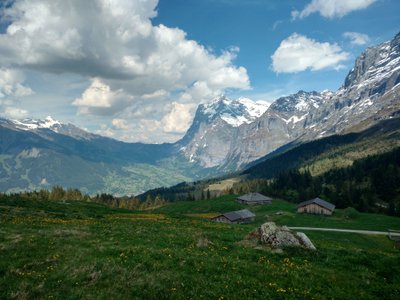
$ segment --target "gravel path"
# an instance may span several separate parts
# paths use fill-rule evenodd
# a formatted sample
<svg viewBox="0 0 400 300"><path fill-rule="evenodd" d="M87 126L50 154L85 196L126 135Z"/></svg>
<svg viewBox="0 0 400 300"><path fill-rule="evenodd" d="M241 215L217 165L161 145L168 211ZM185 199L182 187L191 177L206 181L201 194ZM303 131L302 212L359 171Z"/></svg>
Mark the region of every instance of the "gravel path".
<svg viewBox="0 0 400 300"><path fill-rule="evenodd" d="M306 227L289 227L290 229L297 230L302 230L321 231L327 231L338 232L355 233L373 235L388 235L388 231L378 231L360 230L346 229L326 228ZM392 232L391 235L394 236L399 236L400 238L400 232Z"/></svg>

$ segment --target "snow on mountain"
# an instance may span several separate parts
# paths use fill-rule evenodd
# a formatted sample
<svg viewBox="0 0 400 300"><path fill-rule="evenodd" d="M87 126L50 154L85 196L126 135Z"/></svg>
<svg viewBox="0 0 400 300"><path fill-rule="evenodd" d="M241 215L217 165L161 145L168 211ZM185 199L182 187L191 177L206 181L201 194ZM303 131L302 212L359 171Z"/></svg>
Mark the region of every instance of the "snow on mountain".
<svg viewBox="0 0 400 300"><path fill-rule="evenodd" d="M201 105L198 110L192 126L185 137L181 140L182 152L187 158L205 167L215 167L234 170L290 142L298 142L307 141L342 132L346 130L358 130L374 124L385 118L400 114L399 96L400 92L400 32L393 40L367 49L356 60L354 66L345 79L343 86L335 92L325 90L320 93L300 91L295 94L279 98L268 107L244 98L230 100L225 97L220 97L208 104Z"/></svg>
<svg viewBox="0 0 400 300"><path fill-rule="evenodd" d="M209 103L203 104L200 108L210 121L218 117L220 118L228 124L234 127L237 127L243 124L248 124L252 122L261 116L269 107L269 103L263 101L255 102L247 98L242 97L236 100L231 100L224 96L220 96L215 99Z"/></svg>
<svg viewBox="0 0 400 300"><path fill-rule="evenodd" d="M323 93L299 91L298 93L277 99L274 103L270 104L265 102L255 102L247 98L240 98L234 101L222 96L209 103L200 105L192 125L183 139L179 142L180 150L190 162L195 162L207 168L211 167L234 168L249 162L262 156L282 145L304 132L305 124L311 111L319 109L326 101L332 97L333 92L325 91Z"/></svg>
<svg viewBox="0 0 400 300"><path fill-rule="evenodd" d="M22 120L12 120L18 129L25 130L33 130L37 129L44 128L50 129L56 132L57 132L58 127L62 125L59 121L55 120L50 116L48 116L43 120L26 119Z"/></svg>
<svg viewBox="0 0 400 300"><path fill-rule="evenodd" d="M249 115L254 118L257 118L264 114L267 109L269 108L270 104L269 102L264 101L260 100L258 101L254 101L248 98L242 97L241 97L235 101L238 102L245 106Z"/></svg>
<svg viewBox="0 0 400 300"><path fill-rule="evenodd" d="M314 130L320 132L318 136L326 136L330 134L339 133L345 130L349 130L355 126L359 129L362 127L370 126L379 121L392 115L396 115L399 110L400 78L400 32L392 40L376 46L367 48L356 60L354 66L350 71L346 77L343 86L333 95L328 103L314 114L314 122L318 123ZM308 137L313 139L313 134Z"/></svg>
<svg viewBox="0 0 400 300"><path fill-rule="evenodd" d="M298 93L280 98L273 102L271 109L278 112L288 114L291 116L294 114L298 116L299 115L303 115L313 108L318 109L322 105L326 98L331 94L328 90L323 94L319 93L315 91L311 92L299 91Z"/></svg>
<svg viewBox="0 0 400 300"><path fill-rule="evenodd" d="M358 91L358 96L363 96L362 90L366 88L370 91L370 95L378 94L382 95L386 91L396 85L400 82L400 33L395 36L393 40L381 44L377 46L367 48L357 59L354 66L347 76L344 84L341 90L337 91L342 93L350 91L354 94Z"/></svg>
<svg viewBox="0 0 400 300"><path fill-rule="evenodd" d="M89 140L98 137L100 137L88 132L70 123L66 124L54 119L50 116L47 116L44 120L38 119L9 120L4 119L0 119L0 124L7 127L25 131L34 131L41 134L43 136L47 134L45 130L49 130L52 132L72 137L72 138Z"/></svg>

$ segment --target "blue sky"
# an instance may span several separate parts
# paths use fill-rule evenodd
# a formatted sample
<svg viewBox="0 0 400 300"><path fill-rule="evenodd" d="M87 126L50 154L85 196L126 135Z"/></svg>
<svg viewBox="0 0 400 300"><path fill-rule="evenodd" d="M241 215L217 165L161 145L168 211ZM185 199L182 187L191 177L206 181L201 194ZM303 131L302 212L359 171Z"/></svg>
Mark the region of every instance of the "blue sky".
<svg viewBox="0 0 400 300"><path fill-rule="evenodd" d="M233 46L239 46L240 52L235 63L246 67L253 89L252 91L235 91L230 93L234 96L241 95L269 100L273 100L275 96L293 93L301 89L308 91L314 90L319 91L326 89L335 90L339 88L357 56L369 46L378 44L392 38L400 29L400 1L387 0L377 1L366 8L350 12L342 17L327 18L315 13L306 18L299 20L292 20L291 15L292 10L301 10L312 1L290 0L271 1L265 0L242 1L238 0L169 0L158 3L158 17L153 21L172 27L184 28L189 38L199 41L217 51ZM321 42L337 43L342 49L350 54L349 59L343 62L345 67L340 70L328 69L317 71L306 70L302 72L276 74L271 68L271 56L279 46L281 41L296 32ZM355 45L347 38L342 35L346 32L356 32L367 34L370 39L365 44Z"/></svg>
<svg viewBox="0 0 400 300"><path fill-rule="evenodd" d="M367 47L389 40L400 31L400 0L282 0L278 1L256 0L96 0L89 1L71 0L0 0L0 116L15 119L30 117L43 118L49 115L64 122L71 122L90 131L126 141L171 142L180 138L190 125L198 104L206 102L223 93L232 98L243 96L256 100L272 101L280 96L303 90L338 90L356 58Z"/></svg>

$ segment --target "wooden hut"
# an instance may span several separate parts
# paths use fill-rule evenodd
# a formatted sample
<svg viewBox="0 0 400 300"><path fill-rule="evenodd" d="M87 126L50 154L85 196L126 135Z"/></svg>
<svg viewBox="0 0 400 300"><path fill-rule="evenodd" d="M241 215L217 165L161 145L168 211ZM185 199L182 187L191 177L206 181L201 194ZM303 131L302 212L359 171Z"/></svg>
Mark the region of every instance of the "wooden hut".
<svg viewBox="0 0 400 300"><path fill-rule="evenodd" d="M259 204L271 204L272 202L272 198L265 196L259 193L248 193L237 198L236 201L242 204L252 205Z"/></svg>
<svg viewBox="0 0 400 300"><path fill-rule="evenodd" d="M247 223L253 221L254 221L255 215L255 214L246 209L245 209L237 211L229 212L217 216L211 219L211 220L215 222L226 223L234 224L243 223Z"/></svg>
<svg viewBox="0 0 400 300"><path fill-rule="evenodd" d="M300 213L318 214L327 215L332 215L333 212L335 208L335 205L319 198L315 198L307 201L301 202L297 207L297 212Z"/></svg>

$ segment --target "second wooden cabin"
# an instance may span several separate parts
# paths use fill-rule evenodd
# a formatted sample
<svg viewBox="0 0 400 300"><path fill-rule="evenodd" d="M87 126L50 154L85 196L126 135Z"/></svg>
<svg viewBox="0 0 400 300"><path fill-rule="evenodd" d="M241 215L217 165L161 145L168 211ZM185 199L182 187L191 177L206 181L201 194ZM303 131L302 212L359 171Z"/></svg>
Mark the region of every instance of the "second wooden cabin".
<svg viewBox="0 0 400 300"><path fill-rule="evenodd" d="M319 198L315 198L307 201L301 202L297 207L297 212L300 213L318 214L327 215L332 215L333 212L335 208L335 205Z"/></svg>
<svg viewBox="0 0 400 300"><path fill-rule="evenodd" d="M212 221L216 222L234 224L243 223L247 223L255 220L255 214L246 209L245 209L237 211L229 212L217 216L211 219Z"/></svg>

